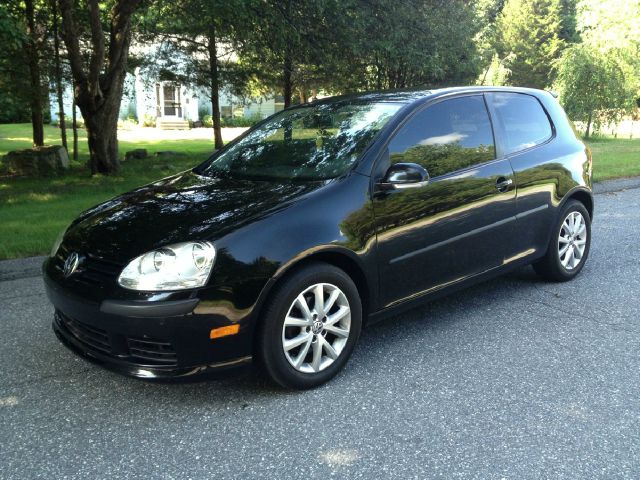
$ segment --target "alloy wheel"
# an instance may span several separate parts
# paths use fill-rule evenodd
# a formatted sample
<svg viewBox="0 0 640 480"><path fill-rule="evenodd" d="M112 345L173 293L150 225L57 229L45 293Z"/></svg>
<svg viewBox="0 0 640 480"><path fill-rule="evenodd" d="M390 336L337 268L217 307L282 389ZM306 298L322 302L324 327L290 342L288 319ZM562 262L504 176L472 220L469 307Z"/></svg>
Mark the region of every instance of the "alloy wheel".
<svg viewBox="0 0 640 480"><path fill-rule="evenodd" d="M582 260L585 251L587 240L587 231L585 219L579 211L572 211L566 217L560 229L558 241L558 252L560 261L562 265L566 270L570 271L576 268Z"/></svg>
<svg viewBox="0 0 640 480"><path fill-rule="evenodd" d="M307 288L297 296L289 308L283 324L282 337L282 345L285 356L290 364L296 370L305 373L315 373L325 369L335 362L340 355L348 341L351 327L351 310L346 296L337 286L327 283L318 283Z"/></svg>

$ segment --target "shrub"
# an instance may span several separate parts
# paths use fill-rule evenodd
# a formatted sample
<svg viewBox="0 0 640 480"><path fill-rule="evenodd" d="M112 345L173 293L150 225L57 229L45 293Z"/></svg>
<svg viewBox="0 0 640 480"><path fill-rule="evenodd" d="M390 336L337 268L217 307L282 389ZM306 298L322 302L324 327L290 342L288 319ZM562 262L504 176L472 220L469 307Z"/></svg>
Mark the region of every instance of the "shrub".
<svg viewBox="0 0 640 480"><path fill-rule="evenodd" d="M143 127L155 127L156 125L156 117L150 114L144 114L143 121Z"/></svg>
<svg viewBox="0 0 640 480"><path fill-rule="evenodd" d="M261 121L262 117L258 114L253 115L248 117L226 117L221 119L221 125L224 127L250 127Z"/></svg>
<svg viewBox="0 0 640 480"><path fill-rule="evenodd" d="M129 130L131 130L137 128L138 124L137 120L130 119L126 119L124 120L118 120L118 124L117 125L118 129Z"/></svg>
<svg viewBox="0 0 640 480"><path fill-rule="evenodd" d="M210 116L210 108L209 108L205 105L200 104L198 110L198 118L202 121L203 121L204 117L208 115Z"/></svg>
<svg viewBox="0 0 640 480"><path fill-rule="evenodd" d="M72 127L72 117L69 115L65 115L65 123L66 129L71 129ZM84 121L82 117L81 116L77 116L76 120L76 124L77 128L84 128ZM53 126L60 127L60 123L58 119L53 122L52 123Z"/></svg>

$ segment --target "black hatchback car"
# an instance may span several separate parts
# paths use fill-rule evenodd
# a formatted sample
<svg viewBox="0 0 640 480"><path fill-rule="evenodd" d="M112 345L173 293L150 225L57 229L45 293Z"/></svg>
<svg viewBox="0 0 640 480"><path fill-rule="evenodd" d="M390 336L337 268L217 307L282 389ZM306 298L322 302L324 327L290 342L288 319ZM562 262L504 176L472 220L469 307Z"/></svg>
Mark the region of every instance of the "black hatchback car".
<svg viewBox="0 0 640 480"><path fill-rule="evenodd" d="M126 374L147 378L186 376L255 361L279 384L293 388L310 388L330 379L347 363L364 323L403 308L530 263L547 280L566 281L580 273L589 253L593 199L591 191L592 160L588 148L578 139L557 100L549 93L532 89L468 87L426 91L370 93L332 98L284 110L264 120L194 169L164 179L112 199L80 215L61 236L44 265L47 292L55 308L54 329L61 341L74 351Z"/></svg>

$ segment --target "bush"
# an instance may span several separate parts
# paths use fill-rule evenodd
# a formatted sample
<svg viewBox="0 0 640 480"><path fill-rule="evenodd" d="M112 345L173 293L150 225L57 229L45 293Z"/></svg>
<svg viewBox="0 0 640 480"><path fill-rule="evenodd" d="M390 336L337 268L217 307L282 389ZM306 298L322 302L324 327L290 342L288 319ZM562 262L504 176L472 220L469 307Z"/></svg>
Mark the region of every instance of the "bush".
<svg viewBox="0 0 640 480"><path fill-rule="evenodd" d="M156 117L152 115L148 114L144 114L143 121L143 127L155 127L156 125Z"/></svg>
<svg viewBox="0 0 640 480"><path fill-rule="evenodd" d="M137 120L130 119L126 119L124 120L118 120L117 128L120 129L126 130L130 130L134 129L138 127L138 123Z"/></svg>
<svg viewBox="0 0 640 480"><path fill-rule="evenodd" d="M200 104L198 110L198 117L201 121L207 115L211 116L210 113L210 106L209 108L205 105Z"/></svg>
<svg viewBox="0 0 640 480"><path fill-rule="evenodd" d="M261 121L262 117L258 114L253 115L248 117L226 117L221 119L221 125L224 127L250 127Z"/></svg>
<svg viewBox="0 0 640 480"><path fill-rule="evenodd" d="M71 129L72 127L72 117L68 115L65 115L65 125L66 129ZM77 116L76 121L77 128L84 128L84 121L82 117L81 116ZM60 127L60 123L59 120L55 120L52 124L53 126Z"/></svg>
<svg viewBox="0 0 640 480"><path fill-rule="evenodd" d="M253 115L249 117L221 117L221 127L250 127L262 120L261 115ZM202 123L204 127L211 128L213 127L213 121L211 115L206 115L202 117Z"/></svg>

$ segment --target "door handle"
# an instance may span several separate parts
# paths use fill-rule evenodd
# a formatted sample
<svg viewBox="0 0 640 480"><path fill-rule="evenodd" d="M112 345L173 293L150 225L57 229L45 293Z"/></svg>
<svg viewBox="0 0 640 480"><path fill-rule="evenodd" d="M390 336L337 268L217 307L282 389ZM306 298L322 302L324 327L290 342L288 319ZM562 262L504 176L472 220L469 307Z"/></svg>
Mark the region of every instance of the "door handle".
<svg viewBox="0 0 640 480"><path fill-rule="evenodd" d="M504 177L499 177L496 182L496 187L499 191L503 192L507 191L512 184L513 184L513 180L512 179L508 179Z"/></svg>

